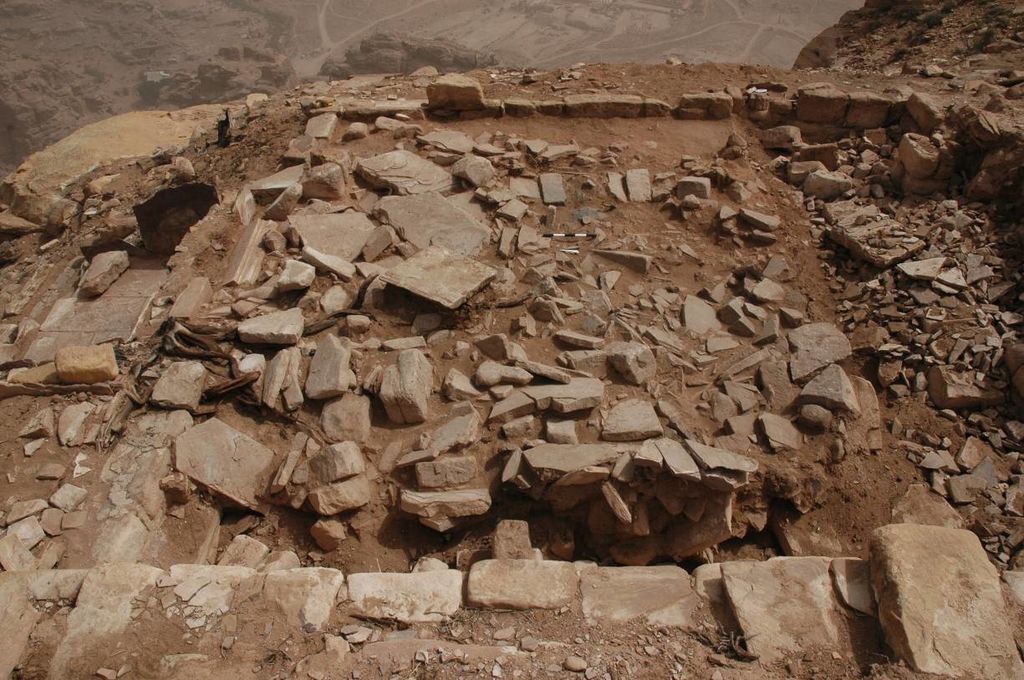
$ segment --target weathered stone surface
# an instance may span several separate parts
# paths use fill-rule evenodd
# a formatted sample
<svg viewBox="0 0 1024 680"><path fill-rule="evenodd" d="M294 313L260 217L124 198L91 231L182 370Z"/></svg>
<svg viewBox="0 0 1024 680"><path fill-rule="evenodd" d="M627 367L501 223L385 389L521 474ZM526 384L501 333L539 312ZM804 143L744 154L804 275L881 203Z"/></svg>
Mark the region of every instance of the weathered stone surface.
<svg viewBox="0 0 1024 680"><path fill-rule="evenodd" d="M571 604L578 597L580 577L574 564L569 562L525 560L482 560L471 567L467 583L467 600L470 605L483 608L504 609L554 609Z"/></svg>
<svg viewBox="0 0 1024 680"><path fill-rule="evenodd" d="M103 294L130 266L129 257L127 251L109 251L96 255L91 261L89 266L83 275L79 287L79 293L86 297L96 297Z"/></svg>
<svg viewBox="0 0 1024 680"><path fill-rule="evenodd" d="M0 539L0 566L5 572L28 571L37 569L37 560L17 535L10 533ZM2 650L0 652L0 660L4 659ZM3 648L3 642L0 642L0 650ZM0 585L0 593L4 589ZM0 624L0 630L4 626Z"/></svg>
<svg viewBox="0 0 1024 680"><path fill-rule="evenodd" d="M790 450L797 450L803 445L803 437L788 418L770 413L764 413L759 416L757 422L760 429L771 449L775 452Z"/></svg>
<svg viewBox="0 0 1024 680"><path fill-rule="evenodd" d="M835 589L840 601L847 606L869 616L877 616L877 607L871 583L870 564L867 560L851 558L836 558L831 561L830 571Z"/></svg>
<svg viewBox="0 0 1024 680"><path fill-rule="evenodd" d="M819 371L831 364L842 361L852 354L852 347L847 337L833 325L828 323L815 323L802 326L790 332L787 337L793 353L790 363L790 370L793 380L799 383L805 382Z"/></svg>
<svg viewBox="0 0 1024 680"><path fill-rule="evenodd" d="M604 464L616 460L620 454L614 445L606 444L585 444L573 445L551 444L542 444L525 451L523 457L533 470L544 476L556 478L568 473L585 468Z"/></svg>
<svg viewBox="0 0 1024 680"><path fill-rule="evenodd" d="M715 309L705 301L693 295L686 295L683 306L683 322L688 330L699 336L703 336L711 332L721 330L722 326L717 317Z"/></svg>
<svg viewBox="0 0 1024 680"><path fill-rule="evenodd" d="M999 678L1018 678L1024 676L1024 670L1014 642L1013 631L1000 588L999 577L975 534L963 530L915 525L899 524L879 528L873 533L870 551L872 582L878 601L879 619L890 647L915 670L958 677Z"/></svg>
<svg viewBox="0 0 1024 680"><path fill-rule="evenodd" d="M256 570L261 567L270 553L270 547L263 542L244 534L239 534L233 538L224 550L217 562L217 566L234 567L243 567Z"/></svg>
<svg viewBox="0 0 1024 680"><path fill-rule="evenodd" d="M188 319L196 315L201 307L211 300L213 293L210 281L207 277L194 277L189 282L185 289L178 295L168 315L170 318L181 319Z"/></svg>
<svg viewBox="0 0 1024 680"><path fill-rule="evenodd" d="M610 410L603 423L601 437L607 441L636 441L659 436L663 433L663 427L651 403L645 400L629 399L618 403Z"/></svg>
<svg viewBox="0 0 1024 680"><path fill-rule="evenodd" d="M1004 401L1005 395L1001 391L985 388L976 384L970 375L958 373L952 366L934 366L927 372L929 396L937 407L943 409L976 409L999 405Z"/></svg>
<svg viewBox="0 0 1024 680"><path fill-rule="evenodd" d="M847 108L849 103L849 94L832 84L823 82L805 85L798 90L796 107L799 120L811 123L819 123L840 125L845 121Z"/></svg>
<svg viewBox="0 0 1024 680"><path fill-rule="evenodd" d="M758 463L753 459L719 448L704 445L692 440L686 440L685 445L697 462L702 474L702 481L711 488L726 491L730 491L746 484L750 475L758 470Z"/></svg>
<svg viewBox="0 0 1024 680"><path fill-rule="evenodd" d="M564 99L566 115L570 117L609 118L617 117L634 118L643 116L644 98L634 95L621 95L604 93L596 94L578 94L566 95Z"/></svg>
<svg viewBox="0 0 1024 680"><path fill-rule="evenodd" d="M154 585L163 572L155 567L133 564L113 564L99 566L90 570L83 583L75 606L68 617L66 633L54 651L49 670L50 676L56 678L91 677L95 674L97 659L116 659L137 649L130 637L123 634L131 623L136 598L146 589Z"/></svg>
<svg viewBox="0 0 1024 680"><path fill-rule="evenodd" d="M306 124L305 131L305 135L313 138L328 139L332 138L338 126L339 118L335 112L328 112L311 117Z"/></svg>
<svg viewBox="0 0 1024 680"><path fill-rule="evenodd" d="M309 491L308 502L316 513L323 516L330 516L365 506L370 500L370 483L364 475L359 475L343 481L321 486Z"/></svg>
<svg viewBox="0 0 1024 680"><path fill-rule="evenodd" d="M633 342L615 342L606 347L608 362L616 372L629 383L635 385L644 385L656 376L657 368L657 363L653 352L644 344Z"/></svg>
<svg viewBox="0 0 1024 680"><path fill-rule="evenodd" d="M904 495L895 503L892 512L892 522L899 523L938 526L950 528L963 528L964 522L960 514L941 496L933 492L927 484L911 484Z"/></svg>
<svg viewBox="0 0 1024 680"><path fill-rule="evenodd" d="M415 424L425 422L429 414L429 400L433 387L433 366L423 353L415 349L401 351L396 362L383 371L379 395L390 420L397 424Z"/></svg>
<svg viewBox="0 0 1024 680"><path fill-rule="evenodd" d="M415 465L415 469L417 484L421 489L450 489L467 484L476 478L478 471L476 460L473 456L447 456L437 460L420 462Z"/></svg>
<svg viewBox="0 0 1024 680"><path fill-rule="evenodd" d="M321 215L300 215L292 216L289 221L300 236L304 247L325 256L347 262L351 262L358 258L376 226L363 212L351 211Z"/></svg>
<svg viewBox="0 0 1024 680"><path fill-rule="evenodd" d="M321 426L329 440L336 442L351 441L362 443L366 441L369 435L371 426L371 400L365 396L347 392L339 399L333 400L323 407L321 418Z"/></svg>
<svg viewBox="0 0 1024 680"><path fill-rule="evenodd" d="M21 664L29 643L29 638L42 614L36 609L30 588L24 580L6 574L0 581L0 602L4 603L4 614L0 619L0 677L5 678L15 677L14 672Z"/></svg>
<svg viewBox="0 0 1024 680"><path fill-rule="evenodd" d="M270 313L241 322L237 329L239 338L242 342L254 344L279 345L294 345L301 339L305 324L301 309L296 307L288 310Z"/></svg>
<svg viewBox="0 0 1024 680"><path fill-rule="evenodd" d="M762 562L727 562L722 565L723 585L750 650L764 663L769 664L788 657L814 651L850 651L850 642L846 634L842 611L835 597L829 571L831 559L820 557L781 557Z"/></svg>
<svg viewBox="0 0 1024 680"><path fill-rule="evenodd" d="M497 523L492 540L492 553L494 559L533 559L536 554L531 542L529 524L522 520L502 520Z"/></svg>
<svg viewBox="0 0 1024 680"><path fill-rule="evenodd" d="M803 184L802 189L805 194L826 201L832 200L841 196L855 187L851 177L842 172L823 170L817 170L808 174Z"/></svg>
<svg viewBox="0 0 1024 680"><path fill-rule="evenodd" d="M356 377L351 368L351 350L338 336L328 335L322 338L310 363L305 386L306 396L312 399L328 399L339 396L350 390L356 384Z"/></svg>
<svg viewBox="0 0 1024 680"><path fill-rule="evenodd" d="M308 289L313 283L316 276L316 270L314 266L310 264L296 260L289 259L285 262L284 266L279 274L276 290L280 293L284 293Z"/></svg>
<svg viewBox="0 0 1024 680"><path fill-rule="evenodd" d="M300 629L305 633L319 632L325 628L335 605L338 595L345 583L345 576L339 570L322 568L298 568L275 571L266 575L262 593L265 600L283 614L290 625Z"/></svg>
<svg viewBox="0 0 1024 680"><path fill-rule="evenodd" d="M627 194L631 202L649 202L653 199L652 190L651 178L649 170L641 168L634 168L626 171L625 176L625 185Z"/></svg>
<svg viewBox="0 0 1024 680"><path fill-rule="evenodd" d="M373 187L389 190L398 195L402 195L449 191L453 188L453 177L443 168L408 151L396 150L358 161L356 172Z"/></svg>
<svg viewBox="0 0 1024 680"><path fill-rule="evenodd" d="M374 619L394 620L405 623L439 622L455 614L462 606L463 575L461 571L446 568L446 570L408 573L361 573L348 575L348 594L359 616Z"/></svg>
<svg viewBox="0 0 1024 680"><path fill-rule="evenodd" d="M78 509L88 496L87 490L74 484L65 483L52 494L49 499L50 504L59 509L65 512L72 512Z"/></svg>
<svg viewBox="0 0 1024 680"><path fill-rule="evenodd" d="M347 537L347 527L345 522L335 518L328 517L320 519L311 526L310 531L310 535L321 549L327 552L335 551Z"/></svg>
<svg viewBox="0 0 1024 680"><path fill-rule="evenodd" d="M394 228L400 237L421 249L434 245L442 247L457 255L470 256L477 254L490 237L490 231L470 214L436 192L407 196L388 196L381 199L374 208L374 215Z"/></svg>
<svg viewBox="0 0 1024 680"><path fill-rule="evenodd" d="M150 399L153 404L166 408L194 410L198 408L206 380L206 372L202 363L197 361L172 362L164 371L154 386Z"/></svg>
<svg viewBox="0 0 1024 680"><path fill-rule="evenodd" d="M542 199L545 204L550 205L565 205L567 198L562 177L559 173L541 173L539 179Z"/></svg>
<svg viewBox="0 0 1024 680"><path fill-rule="evenodd" d="M681 199L691 195L701 199L708 199L711 195L711 182L709 178L705 177L699 177L687 176L680 179L675 188L674 192L677 198Z"/></svg>
<svg viewBox="0 0 1024 680"><path fill-rule="evenodd" d="M690 628L696 625L695 615L700 606L699 598L692 588L689 575L678 566L657 566L653 567L603 567L583 570L580 585L584 617L592 624L619 624L640 618L650 625L671 627Z"/></svg>
<svg viewBox="0 0 1024 680"><path fill-rule="evenodd" d="M310 473L317 482L325 484L341 480L364 473L366 469L366 463L362 451L355 442L341 442L327 447L309 461Z"/></svg>
<svg viewBox="0 0 1024 680"><path fill-rule="evenodd" d="M421 518L429 526L442 530L450 528L447 523L452 518L481 515L487 512L491 505L491 497L487 489L470 489L429 492L420 492L404 489L401 493L400 507L403 511Z"/></svg>
<svg viewBox="0 0 1024 680"><path fill-rule="evenodd" d="M478 81L468 76L460 74L446 74L439 77L427 87L428 108L452 111L475 111L485 108L482 88Z"/></svg>
<svg viewBox="0 0 1024 680"><path fill-rule="evenodd" d="M55 364L57 375L60 381L67 384L91 384L117 379L119 371L112 345L106 344L94 346L69 346L58 349L55 358Z"/></svg>
<svg viewBox="0 0 1024 680"><path fill-rule="evenodd" d="M174 442L175 468L199 484L237 504L252 509L260 508L260 496L267 488L273 472L274 453L265 446L216 418L211 418L178 436Z"/></svg>
<svg viewBox="0 0 1024 680"><path fill-rule="evenodd" d="M498 275L496 270L475 260L458 255L438 246L430 246L402 263L390 269L379 277L382 282L398 287L450 309L456 309L461 306L473 295L482 289Z"/></svg>
<svg viewBox="0 0 1024 680"><path fill-rule="evenodd" d="M491 162L485 158L471 154L467 154L452 166L452 174L464 180L473 187L482 187L487 185L495 178L495 169Z"/></svg>
<svg viewBox="0 0 1024 680"><path fill-rule="evenodd" d="M799 402L803 404L813 404L822 406L832 411L839 411L859 415L861 411L856 392L848 375L838 364L831 364L804 386L799 397Z"/></svg>

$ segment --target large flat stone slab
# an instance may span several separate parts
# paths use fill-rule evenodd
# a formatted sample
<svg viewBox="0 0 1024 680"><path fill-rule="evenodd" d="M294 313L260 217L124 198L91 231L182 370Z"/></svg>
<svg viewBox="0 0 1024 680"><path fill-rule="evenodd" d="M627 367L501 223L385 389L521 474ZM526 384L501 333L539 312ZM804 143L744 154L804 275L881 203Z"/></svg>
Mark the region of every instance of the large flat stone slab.
<svg viewBox="0 0 1024 680"><path fill-rule="evenodd" d="M360 616L376 619L394 620L404 623L438 622L456 613L462 605L463 575L459 570L446 570L409 573L371 573L351 574L348 578L349 597Z"/></svg>
<svg viewBox="0 0 1024 680"><path fill-rule="evenodd" d="M1007 679L1024 677L1024 669L1015 645L1012 626L1000 588L999 578L976 535L966 530L908 524L894 524L877 529L872 536L870 558L873 587L878 599L879 618L888 643L901 659L918 671L966 678Z"/></svg>
<svg viewBox="0 0 1024 680"><path fill-rule="evenodd" d="M275 604L278 610L284 614L289 624L306 632L323 630L335 606L338 595L345 583L345 578L342 572L334 569L320 568L295 568L268 573L264 583L263 595L266 600Z"/></svg>
<svg viewBox="0 0 1024 680"><path fill-rule="evenodd" d="M453 186L452 176L443 168L408 151L396 150L372 157L360 160L356 168L356 173L374 188L387 189L398 195L405 195L449 191Z"/></svg>
<svg viewBox="0 0 1024 680"><path fill-rule="evenodd" d="M265 446L216 418L212 418L178 436L174 443L175 467L199 484L241 506L256 510L261 508L260 497L268 487L275 459L274 452Z"/></svg>
<svg viewBox="0 0 1024 680"><path fill-rule="evenodd" d="M463 256L458 255L438 246L430 246L379 276L383 282L398 287L450 309L455 309L461 306L473 295L482 289L497 276L497 271L489 266Z"/></svg>
<svg viewBox="0 0 1024 680"><path fill-rule="evenodd" d="M421 249L434 245L443 247L456 254L470 256L477 254L490 237L490 230L469 214L436 192L430 192L417 195L383 197L374 208L374 214L382 221L391 225L400 237Z"/></svg>
<svg viewBox="0 0 1024 680"><path fill-rule="evenodd" d="M79 594L76 605L67 618L67 631L54 652L50 667L50 678L93 678L98 667L119 667L131 652L137 651L133 639L124 635L132 621L132 613L136 606L135 599L147 588L153 586L164 572L154 567L136 564L112 564L93 568L86 577Z"/></svg>
<svg viewBox="0 0 1024 680"><path fill-rule="evenodd" d="M30 635L41 615L36 609L28 586L23 579L16 577L12 574L3 574L0 578L0 602L3 602L4 612L0 619L0 678L11 678L14 670L20 663L27 647Z"/></svg>
<svg viewBox="0 0 1024 680"><path fill-rule="evenodd" d="M570 472L587 467L605 464L616 460L620 455L617 446L609 444L552 444L548 443L526 450L523 455L526 461L532 469L542 475L559 477Z"/></svg>
<svg viewBox="0 0 1024 680"><path fill-rule="evenodd" d="M852 652L841 607L835 596L829 570L831 559L822 557L783 557L761 562L727 562L722 565L722 574L725 591L750 651L758 656L762 663L771 663L812 651L837 651L845 655Z"/></svg>
<svg viewBox="0 0 1024 680"><path fill-rule="evenodd" d="M305 246L318 252L350 262L356 259L361 253L366 243L376 226L364 213L353 211L319 215L296 215L289 218L290 223L300 235Z"/></svg>
<svg viewBox="0 0 1024 680"><path fill-rule="evenodd" d="M620 624L640 617L650 625L690 628L693 624L694 613L700 606L699 598L693 590L689 574L677 566L655 566L651 567L602 567L583 571L580 584L583 612L589 623Z"/></svg>
<svg viewBox="0 0 1024 680"><path fill-rule="evenodd" d="M577 598L580 578L575 565L570 562L530 560L484 560L474 564L469 573L466 597L471 605L484 608L521 610L526 609L553 609L569 605Z"/></svg>

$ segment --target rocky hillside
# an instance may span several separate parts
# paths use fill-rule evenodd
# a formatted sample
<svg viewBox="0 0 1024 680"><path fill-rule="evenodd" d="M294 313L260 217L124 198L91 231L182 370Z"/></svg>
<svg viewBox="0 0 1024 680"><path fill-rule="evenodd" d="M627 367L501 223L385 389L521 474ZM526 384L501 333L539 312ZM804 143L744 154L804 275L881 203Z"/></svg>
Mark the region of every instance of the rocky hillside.
<svg viewBox="0 0 1024 680"><path fill-rule="evenodd" d="M883 73L918 72L926 76L954 78L966 68L1003 68L1012 70L1020 62L1024 44L1024 8L1010 0L981 0L966 2L947 0L867 0L862 8L848 12L837 23L810 42L797 59L795 68L827 67Z"/></svg>

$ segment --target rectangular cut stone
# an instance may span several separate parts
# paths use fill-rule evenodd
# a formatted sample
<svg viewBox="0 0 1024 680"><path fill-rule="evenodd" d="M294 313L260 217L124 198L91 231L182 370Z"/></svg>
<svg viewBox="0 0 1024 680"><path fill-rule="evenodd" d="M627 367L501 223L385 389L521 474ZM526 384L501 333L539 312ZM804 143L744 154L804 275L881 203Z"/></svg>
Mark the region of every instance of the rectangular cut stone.
<svg viewBox="0 0 1024 680"><path fill-rule="evenodd" d="M567 198L562 177L559 173L542 173L539 177L540 188L543 202L548 205L566 205Z"/></svg>
<svg viewBox="0 0 1024 680"><path fill-rule="evenodd" d="M564 96L565 114L570 117L612 118L617 117L636 118L642 115L644 102L643 97L632 95L598 94L577 94Z"/></svg>
<svg viewBox="0 0 1024 680"><path fill-rule="evenodd" d="M174 441L175 467L199 484L243 507L256 510L261 507L260 496L267 488L274 469L274 452L260 443L216 418L212 418L180 434Z"/></svg>
<svg viewBox="0 0 1024 680"><path fill-rule="evenodd" d="M1024 670L1014 642L1012 615L1006 608L997 573L976 535L966 530L909 524L894 524L875 530L870 543L871 578L878 601L879 620L889 645L901 659L917 671L956 677L1002 680L1024 677Z"/></svg>
<svg viewBox="0 0 1024 680"><path fill-rule="evenodd" d="M627 193L631 202L650 202L652 199L652 189L650 173L647 169L631 169L626 171L625 176L625 184Z"/></svg>
<svg viewBox="0 0 1024 680"><path fill-rule="evenodd" d="M822 557L781 557L762 562L727 562L722 565L722 574L725 591L750 650L765 664L815 651L828 652L837 651L845 657L852 653L841 607L834 594L829 568L831 559Z"/></svg>
<svg viewBox="0 0 1024 680"><path fill-rule="evenodd" d="M457 613L462 604L463 578L462 572L457 570L405 573L362 573L349 575L347 579L349 597L360 617L393 620L403 623L439 622Z"/></svg>
<svg viewBox="0 0 1024 680"><path fill-rule="evenodd" d="M602 465L616 460L620 454L616 446L608 444L542 444L524 452L524 457L532 469L543 475L558 477L564 474L592 466Z"/></svg>
<svg viewBox="0 0 1024 680"><path fill-rule="evenodd" d="M398 287L450 309L456 309L461 306L473 295L483 288L498 275L496 270L475 260L458 255L438 246L432 246L421 251L404 262L390 269L380 276L382 282Z"/></svg>
<svg viewBox="0 0 1024 680"><path fill-rule="evenodd" d="M553 609L569 605L578 598L580 577L574 564L570 562L526 560L484 560L474 564L470 569L467 588L467 599L471 605L483 608L523 610L528 609Z"/></svg>
<svg viewBox="0 0 1024 680"><path fill-rule="evenodd" d="M582 607L584 615L590 624L619 624L641 618L649 625L691 628L696 624L695 614L702 604L693 590L689 573L676 566L655 566L651 567L604 567L584 570L581 574Z"/></svg>

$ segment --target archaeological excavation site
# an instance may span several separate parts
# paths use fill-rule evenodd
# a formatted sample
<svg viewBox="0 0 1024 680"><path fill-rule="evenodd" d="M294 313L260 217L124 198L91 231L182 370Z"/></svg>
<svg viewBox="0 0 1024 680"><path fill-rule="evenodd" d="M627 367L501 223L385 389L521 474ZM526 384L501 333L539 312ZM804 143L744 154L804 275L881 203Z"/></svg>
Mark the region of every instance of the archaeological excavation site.
<svg viewBox="0 0 1024 680"><path fill-rule="evenodd" d="M95 122L27 158L0 186L0 679L402 680L423 678L750 679L1024 679L1024 120L1024 72L1005 60L1024 40L1003 49L894 69L664 64L583 65L539 72L496 65L456 74L425 67L409 75L355 75L173 112L138 111ZM848 58L871 60L883 49L863 31Z"/></svg>

